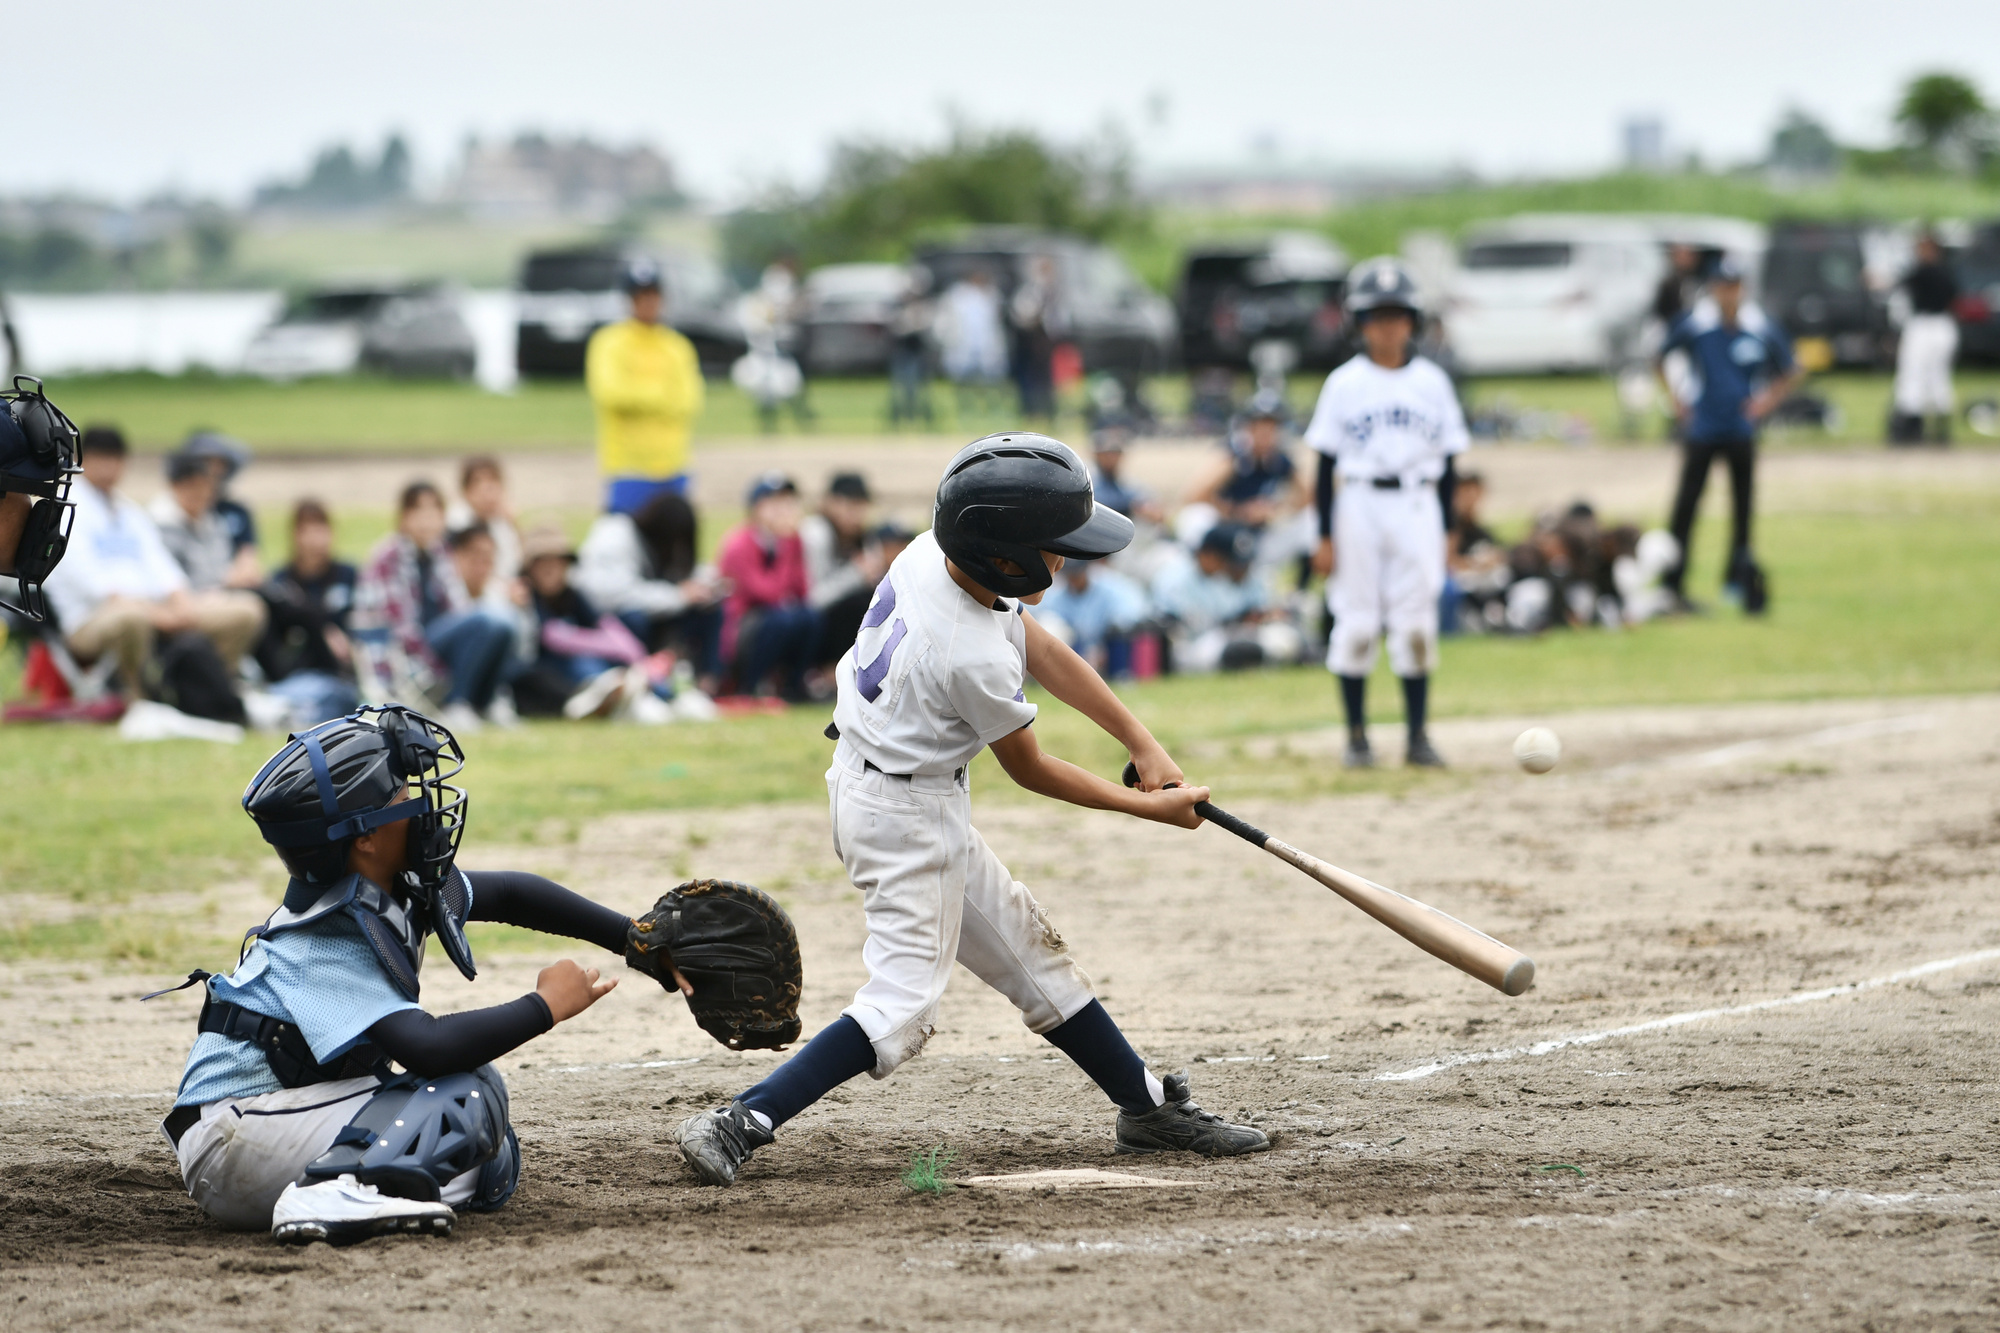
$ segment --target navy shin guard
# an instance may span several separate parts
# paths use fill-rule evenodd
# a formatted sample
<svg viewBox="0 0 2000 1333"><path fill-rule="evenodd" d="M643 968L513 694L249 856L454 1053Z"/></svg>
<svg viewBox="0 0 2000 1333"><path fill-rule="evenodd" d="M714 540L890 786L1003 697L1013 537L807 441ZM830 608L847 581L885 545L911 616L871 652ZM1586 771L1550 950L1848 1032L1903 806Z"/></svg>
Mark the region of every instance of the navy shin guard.
<svg viewBox="0 0 2000 1333"><path fill-rule="evenodd" d="M450 1180L474 1168L495 1167L481 1173L470 1208L497 1208L513 1191L519 1175L518 1142L510 1129L505 1084L490 1064L473 1071L429 1078L406 1074L386 1083L356 1114L327 1151L305 1168L300 1184L311 1184L349 1174L387 1195L436 1202Z"/></svg>

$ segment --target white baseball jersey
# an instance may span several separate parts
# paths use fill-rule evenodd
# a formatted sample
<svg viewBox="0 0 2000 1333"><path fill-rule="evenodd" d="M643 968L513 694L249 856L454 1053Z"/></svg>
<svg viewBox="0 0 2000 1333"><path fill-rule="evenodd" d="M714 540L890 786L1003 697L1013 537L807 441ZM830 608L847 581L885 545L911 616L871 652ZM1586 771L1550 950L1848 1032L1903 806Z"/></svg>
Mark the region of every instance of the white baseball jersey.
<svg viewBox="0 0 2000 1333"><path fill-rule="evenodd" d="M1399 478L1406 484L1440 479L1446 457L1465 451L1470 439L1463 414L1448 376L1432 361L1418 356L1397 370L1383 367L1361 354L1334 370L1326 379L1304 441L1318 452L1338 456L1338 474L1345 479Z"/></svg>
<svg viewBox="0 0 2000 1333"><path fill-rule="evenodd" d="M836 667L837 697L834 719L841 737L859 756L885 774L949 776L989 744L1034 721L1037 708L1025 701L1025 630L1018 602L1002 598L1003 611L980 605L950 578L943 553L929 532L919 535L891 566L865 616L857 640Z"/></svg>

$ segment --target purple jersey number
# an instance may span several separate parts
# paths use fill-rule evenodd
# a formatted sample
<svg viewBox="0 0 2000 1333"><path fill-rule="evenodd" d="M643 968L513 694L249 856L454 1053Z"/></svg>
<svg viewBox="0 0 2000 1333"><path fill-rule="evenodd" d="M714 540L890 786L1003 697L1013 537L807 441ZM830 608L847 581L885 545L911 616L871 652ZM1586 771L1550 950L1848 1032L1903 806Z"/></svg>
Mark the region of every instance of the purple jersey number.
<svg viewBox="0 0 2000 1333"><path fill-rule="evenodd" d="M893 657L907 633L907 624L898 618L890 629L885 643L874 660L857 669L856 687L865 701L872 703L879 699ZM879 585L875 598L862 622L863 629L874 628L889 620L896 607L896 589L886 576Z"/></svg>

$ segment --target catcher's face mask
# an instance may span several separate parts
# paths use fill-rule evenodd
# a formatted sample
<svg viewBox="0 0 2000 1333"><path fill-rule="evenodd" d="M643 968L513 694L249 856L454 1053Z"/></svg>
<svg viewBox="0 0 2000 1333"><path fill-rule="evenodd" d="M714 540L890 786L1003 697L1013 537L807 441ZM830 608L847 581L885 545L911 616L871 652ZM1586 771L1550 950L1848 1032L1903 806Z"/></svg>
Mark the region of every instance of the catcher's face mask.
<svg viewBox="0 0 2000 1333"><path fill-rule="evenodd" d="M5 412L10 433L18 432L25 455L11 460L0 450L0 464L13 463L12 468L0 468L0 490L34 496L15 556L13 576L20 588L18 601L0 597L0 605L38 622L46 619L47 605L42 585L64 556L75 513L69 490L78 471L77 456L78 431L73 422L45 396L40 379L16 374L12 390L0 390L0 412Z"/></svg>
<svg viewBox="0 0 2000 1333"><path fill-rule="evenodd" d="M261 785L265 774L304 755L310 765L320 797L320 817L281 825L261 825L265 838L277 846L340 842L409 819L406 868L397 887L428 916L431 928L456 967L469 978L474 975L473 961L461 927L470 903L454 864L468 810L468 794L450 782L465 766L462 749L448 728L401 704L362 709L295 735L251 782L245 799ZM387 745L388 771L416 789L415 794L372 810L342 813L320 739L325 731L358 723L377 727Z"/></svg>

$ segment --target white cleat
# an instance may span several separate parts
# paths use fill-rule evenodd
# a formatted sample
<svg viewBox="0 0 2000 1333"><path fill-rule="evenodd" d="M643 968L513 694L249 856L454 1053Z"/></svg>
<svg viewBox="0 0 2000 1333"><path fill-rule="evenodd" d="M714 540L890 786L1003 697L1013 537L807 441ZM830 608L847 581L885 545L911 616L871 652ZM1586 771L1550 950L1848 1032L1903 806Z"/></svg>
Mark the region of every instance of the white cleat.
<svg viewBox="0 0 2000 1333"><path fill-rule="evenodd" d="M374 1186L360 1184L352 1174L306 1186L295 1183L286 1186L273 1208L272 1236L278 1243L303 1244L322 1241L341 1246L380 1235L403 1234L449 1237L456 1219L453 1210L445 1204L382 1195Z"/></svg>

